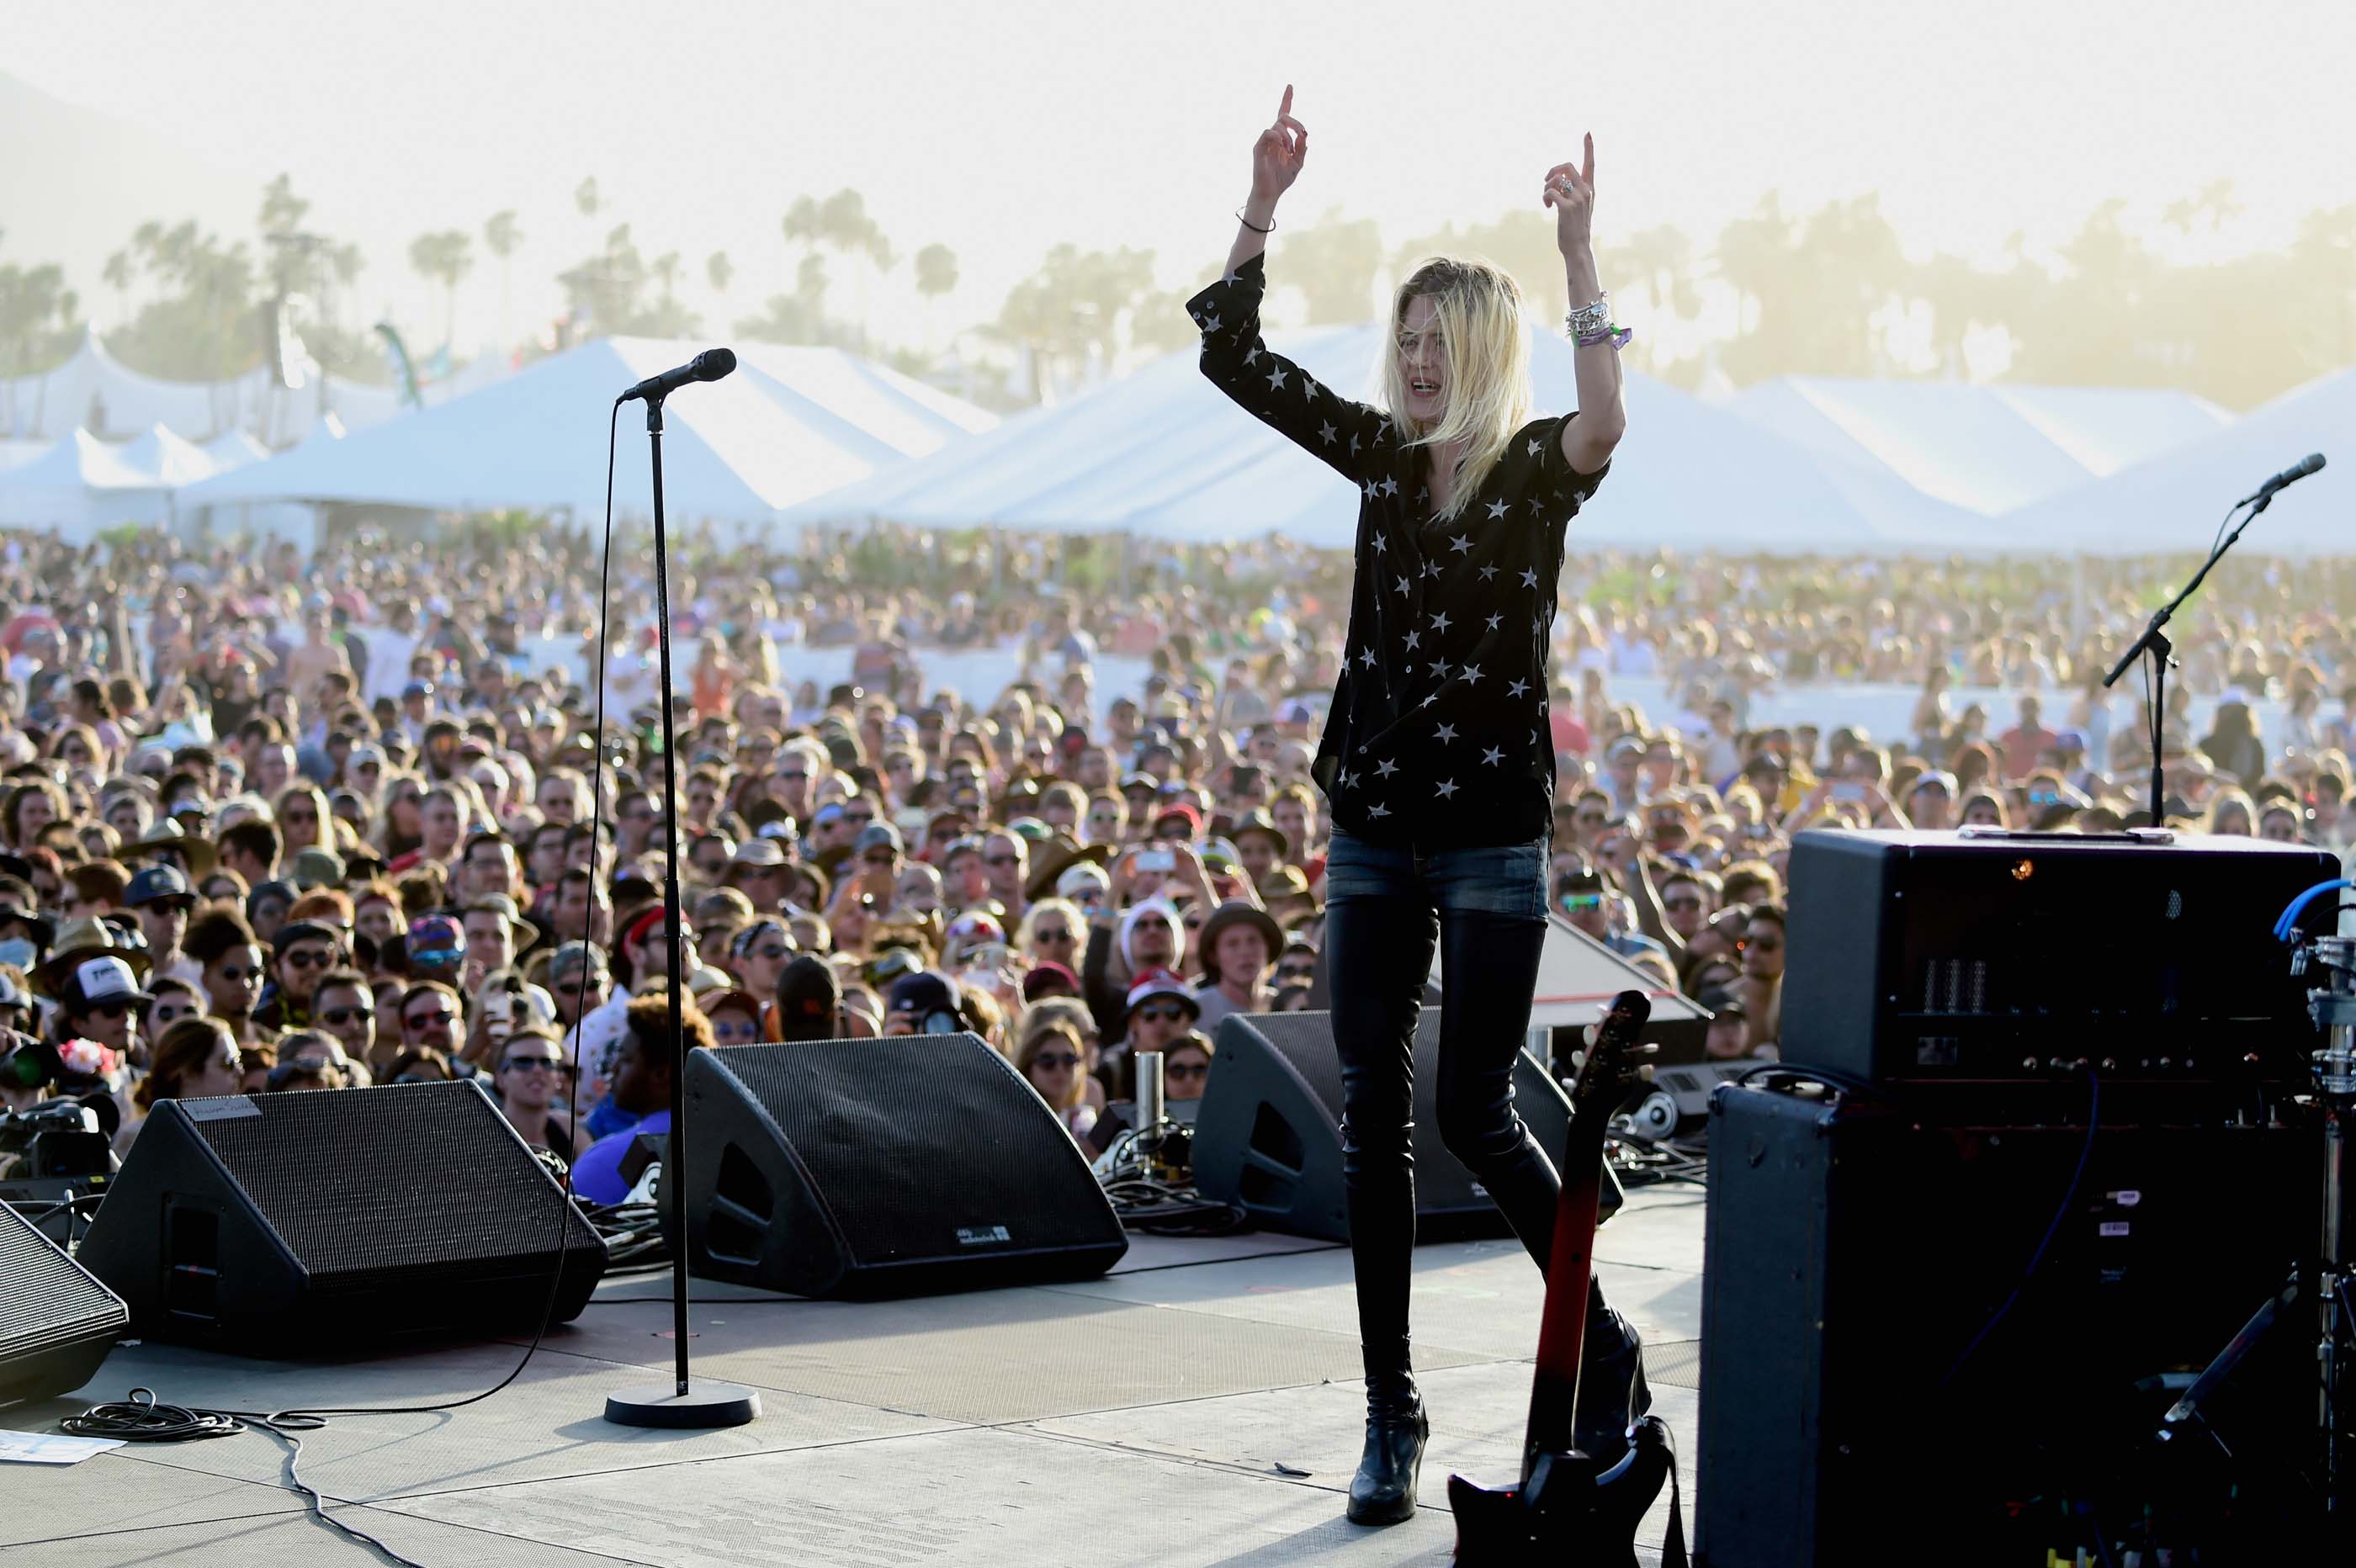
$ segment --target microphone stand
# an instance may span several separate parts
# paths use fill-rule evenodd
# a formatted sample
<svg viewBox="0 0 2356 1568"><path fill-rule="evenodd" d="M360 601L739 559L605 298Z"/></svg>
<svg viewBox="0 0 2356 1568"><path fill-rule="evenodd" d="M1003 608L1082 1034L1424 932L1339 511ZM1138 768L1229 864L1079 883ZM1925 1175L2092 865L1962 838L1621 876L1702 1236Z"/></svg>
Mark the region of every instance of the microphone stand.
<svg viewBox="0 0 2356 1568"><path fill-rule="evenodd" d="M2153 615L2144 632L2119 659L2102 683L2106 689L2114 686L2139 656L2149 653L2152 667L2150 731L2153 753L2151 767L2150 827L2155 832L2165 829L2165 791L2163 749L2166 670L2173 661L2173 645L2164 632L2176 610L2200 587L2211 571L2233 547L2251 522L2269 507L2278 486L2269 485L2234 507L2250 506L2249 514L2215 545L2206 560L2184 588Z"/></svg>
<svg viewBox="0 0 2356 1568"><path fill-rule="evenodd" d="M761 1415L759 1393L743 1386L708 1381L691 1386L687 1273L687 1121L684 1082L687 1066L682 1028L683 933L680 891L677 784L672 685L672 647L668 600L667 546L661 453L663 391L645 395L652 467L653 528L666 835L664 902L665 937L669 957L667 984L671 1120L661 1163L661 1200L668 1205L672 1248L672 1308L675 1362L672 1383L628 1387L607 1397L605 1419L619 1424L674 1429L706 1429L745 1424Z"/></svg>

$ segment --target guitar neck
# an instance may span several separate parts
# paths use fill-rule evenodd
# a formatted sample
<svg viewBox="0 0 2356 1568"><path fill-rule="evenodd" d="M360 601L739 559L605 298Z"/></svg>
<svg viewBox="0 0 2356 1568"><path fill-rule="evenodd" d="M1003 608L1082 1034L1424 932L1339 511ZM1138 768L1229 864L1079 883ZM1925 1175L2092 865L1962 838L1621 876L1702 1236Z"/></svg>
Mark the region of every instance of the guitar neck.
<svg viewBox="0 0 2356 1568"><path fill-rule="evenodd" d="M1602 1154L1608 1106L1590 1103L1575 1116L1566 1136L1562 1183L1549 1256L1547 1285L1526 1442L1525 1477L1537 1454L1567 1451L1572 1446L1602 1173Z"/></svg>

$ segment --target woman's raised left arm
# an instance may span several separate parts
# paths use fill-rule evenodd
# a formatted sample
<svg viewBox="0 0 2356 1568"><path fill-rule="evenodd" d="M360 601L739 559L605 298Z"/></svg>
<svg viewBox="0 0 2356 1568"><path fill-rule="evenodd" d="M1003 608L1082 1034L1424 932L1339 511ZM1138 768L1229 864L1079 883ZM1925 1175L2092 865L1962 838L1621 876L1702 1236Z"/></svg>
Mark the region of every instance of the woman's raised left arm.
<svg viewBox="0 0 2356 1568"><path fill-rule="evenodd" d="M1625 430L1617 342L1603 337L1576 348L1575 366L1580 417L1564 423L1562 438L1563 455L1576 474L1600 474ZM1547 173L1543 200L1557 212L1558 243L1565 263L1569 298L1574 314L1603 297L1591 242L1594 166L1592 133L1585 138L1583 164L1559 164Z"/></svg>

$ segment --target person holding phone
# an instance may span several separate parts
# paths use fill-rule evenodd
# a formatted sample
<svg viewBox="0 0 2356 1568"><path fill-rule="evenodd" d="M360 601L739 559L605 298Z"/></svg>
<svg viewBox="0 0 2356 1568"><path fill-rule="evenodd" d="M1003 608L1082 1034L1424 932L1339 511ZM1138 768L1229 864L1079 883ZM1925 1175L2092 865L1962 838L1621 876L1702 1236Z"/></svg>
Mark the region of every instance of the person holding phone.
<svg viewBox="0 0 2356 1568"><path fill-rule="evenodd" d="M1413 1037L1434 952L1445 961L1437 1104L1441 1137L1490 1192L1542 1270L1547 1265L1560 1179L1514 1109L1512 1067L1526 1026L1546 928L1547 843L1558 769L1549 724L1548 653L1568 527L1602 482L1625 424L1617 351L1629 336L1612 324L1590 240L1595 183L1594 150L1543 171L1539 201L1553 213L1569 300L1580 411L1533 419L1526 314L1515 280L1488 263L1437 257L1415 267L1393 295L1382 407L1344 398L1265 343L1258 321L1277 205L1304 167L1308 137L1287 87L1276 118L1253 144L1250 189L1222 275L1186 304L1202 335L1201 369L1230 399L1349 479L1360 492L1346 645L1312 774L1331 804L1325 939L1343 1079L1344 1172L1368 1401L1365 1451L1349 1492L1348 1517L1358 1523L1395 1523L1412 1516L1428 1423L1409 1360L1408 1300L1415 1212L1411 1153ZM1640 1389L1636 1341L1591 1284L1580 1438L1611 1463Z"/></svg>

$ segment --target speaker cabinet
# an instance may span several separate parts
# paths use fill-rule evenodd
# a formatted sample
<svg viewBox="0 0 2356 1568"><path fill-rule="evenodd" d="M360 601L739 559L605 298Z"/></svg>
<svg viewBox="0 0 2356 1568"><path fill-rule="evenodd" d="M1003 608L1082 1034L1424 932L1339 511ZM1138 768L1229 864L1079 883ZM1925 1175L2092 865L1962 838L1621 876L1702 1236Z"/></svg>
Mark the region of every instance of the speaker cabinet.
<svg viewBox="0 0 2356 1568"><path fill-rule="evenodd" d="M1218 1029L1215 1058L1197 1116L1193 1157L1197 1187L1205 1198L1238 1203L1264 1229L1344 1242L1348 1238L1340 1133L1343 1106L1341 1070L1328 1012L1232 1015ZM1419 1242L1509 1236L1511 1228L1469 1170L1446 1149L1439 1135L1436 1102L1439 1008L1424 1008L1416 1035L1413 1147ZM1547 1069L1526 1048L1516 1051L1514 1080L1515 1109L1550 1160L1559 1160L1569 1122L1569 1099ZM1601 1202L1606 1217L1620 1206L1622 1192L1607 1168Z"/></svg>
<svg viewBox="0 0 2356 1568"><path fill-rule="evenodd" d="M1079 1279L1102 1275L1125 1254L1128 1241L1119 1218L1063 1123L1008 1061L974 1034L963 1033L723 1047L690 1052L686 1081L690 1134L685 1162L688 1255L691 1273L807 1296L878 1297Z"/></svg>
<svg viewBox="0 0 2356 1568"><path fill-rule="evenodd" d="M80 1386L93 1376L129 1319L123 1302L8 1205L0 1203L0 1407L55 1397Z"/></svg>
<svg viewBox="0 0 2356 1568"><path fill-rule="evenodd" d="M536 1327L553 1298L554 1321L575 1317L606 1266L605 1244L484 1091L472 1081L158 1103L150 1114L80 1249L80 1262L123 1297L141 1335L250 1354L327 1350L396 1337L511 1332Z"/></svg>

